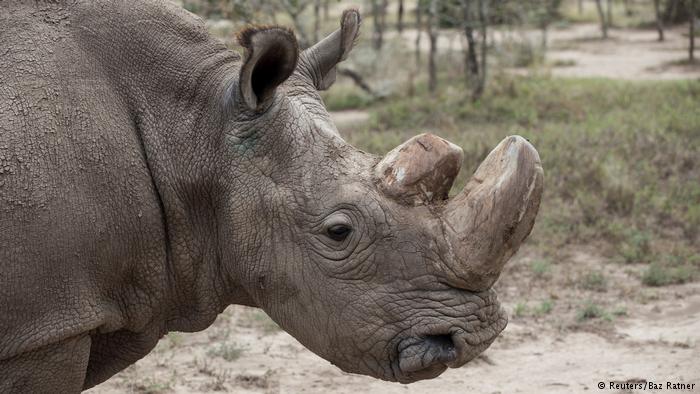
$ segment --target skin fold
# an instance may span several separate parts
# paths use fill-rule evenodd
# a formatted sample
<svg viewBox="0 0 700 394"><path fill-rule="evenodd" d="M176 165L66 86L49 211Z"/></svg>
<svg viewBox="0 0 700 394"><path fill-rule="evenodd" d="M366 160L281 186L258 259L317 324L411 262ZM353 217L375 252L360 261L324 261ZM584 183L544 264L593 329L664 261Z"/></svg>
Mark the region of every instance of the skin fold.
<svg viewBox="0 0 700 394"><path fill-rule="evenodd" d="M242 57L208 35L202 20L167 1L102 1L5 1L0 12L0 180L0 393L78 392L102 382L147 354L167 331L203 331L228 304L259 306L305 346L344 370L405 383L436 377L448 367L460 367L483 351L505 327L507 318L490 287L502 266L529 233L539 204L542 175L536 150L517 136L494 151L494 163L512 162L513 168L487 162L479 174L503 173L503 179L489 183L492 193L464 191L463 204L503 213L495 219L489 214L475 228L454 220L463 210L445 198L456 172L439 184L441 200L402 199L392 195L375 170L382 160L348 145L339 135L317 91L333 84L336 64L347 57L357 37L360 21L357 11L344 12L340 29L312 48L301 52L292 33L280 27L251 28L241 33ZM483 194L497 197L490 205L474 199ZM424 180L443 172L419 171ZM445 160L423 160L438 169ZM461 156L451 151L452 166Z"/></svg>

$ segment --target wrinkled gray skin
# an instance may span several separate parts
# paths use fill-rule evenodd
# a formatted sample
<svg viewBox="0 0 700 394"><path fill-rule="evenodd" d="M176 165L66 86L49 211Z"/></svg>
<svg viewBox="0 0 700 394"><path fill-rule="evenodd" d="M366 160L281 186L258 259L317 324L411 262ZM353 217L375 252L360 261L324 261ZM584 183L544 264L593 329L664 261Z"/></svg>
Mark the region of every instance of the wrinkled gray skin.
<svg viewBox="0 0 700 394"><path fill-rule="evenodd" d="M333 36L322 46L302 54L297 64L297 47L292 35L283 29L251 30L241 37L248 54L243 59L209 36L200 20L166 1L114 1L4 2L0 8L0 350L0 392L75 392L94 386L146 355L167 331L197 331L206 328L228 304L259 306L299 341L343 370L406 383L439 375L448 367L459 367L483 351L506 325L506 317L490 287L495 277L471 288L471 278L444 267L454 256L440 216L443 206L402 202L382 194L372 170L380 159L349 146L338 135L316 91L332 84L335 63L346 56L354 36ZM357 13L348 13L350 32L359 23ZM347 238L334 241L333 230Z"/></svg>

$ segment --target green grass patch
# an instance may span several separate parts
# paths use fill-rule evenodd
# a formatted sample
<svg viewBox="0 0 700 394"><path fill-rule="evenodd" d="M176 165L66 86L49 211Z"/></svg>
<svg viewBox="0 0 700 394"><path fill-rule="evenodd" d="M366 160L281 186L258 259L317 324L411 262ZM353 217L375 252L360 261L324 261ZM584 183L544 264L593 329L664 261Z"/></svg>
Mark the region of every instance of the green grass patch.
<svg viewBox="0 0 700 394"><path fill-rule="evenodd" d="M365 108L372 104L374 101L373 97L355 85L338 83L331 89L322 93L322 97L326 106L329 111L339 111L351 109L360 109Z"/></svg>
<svg viewBox="0 0 700 394"><path fill-rule="evenodd" d="M535 311L534 311L536 315L544 315L549 314L552 310L554 306L554 304L552 300L547 299L547 300L540 301L542 302L535 308Z"/></svg>

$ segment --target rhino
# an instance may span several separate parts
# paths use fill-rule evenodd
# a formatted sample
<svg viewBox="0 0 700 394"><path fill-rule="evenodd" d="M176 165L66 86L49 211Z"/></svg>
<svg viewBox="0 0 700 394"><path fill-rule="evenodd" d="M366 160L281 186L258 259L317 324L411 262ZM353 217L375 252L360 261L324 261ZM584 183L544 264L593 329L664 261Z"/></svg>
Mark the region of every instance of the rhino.
<svg viewBox="0 0 700 394"><path fill-rule="evenodd" d="M280 326L308 348L345 371L403 383L436 377L448 368L460 367L486 349L506 326L507 318L492 287L503 267L530 233L539 207L543 186L543 171L537 151L521 136L506 137L485 159L462 190L450 197L450 189L463 163L463 149L431 133L417 135L380 158L346 144L336 128L318 93L334 84L338 63L347 58L359 35L360 15L355 9L343 12L339 29L306 50L300 50L292 30L275 26L249 27L237 35L243 54L232 50L208 34L203 21L176 5L160 0L128 1L105 0L9 1L0 10L0 369L0 393L78 392L97 385L148 354L168 331L192 332L206 329L229 304L260 307Z"/></svg>

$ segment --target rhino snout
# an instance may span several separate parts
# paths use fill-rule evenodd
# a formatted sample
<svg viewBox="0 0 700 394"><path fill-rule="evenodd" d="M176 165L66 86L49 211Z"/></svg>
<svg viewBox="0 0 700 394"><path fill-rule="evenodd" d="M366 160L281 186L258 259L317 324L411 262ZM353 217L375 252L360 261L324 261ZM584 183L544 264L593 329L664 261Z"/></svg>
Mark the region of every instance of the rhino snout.
<svg viewBox="0 0 700 394"><path fill-rule="evenodd" d="M448 368L459 368L475 358L485 350L495 339L507 324L507 315L495 298L494 293L490 291L484 299L488 300L488 304L483 306L479 311L473 311L447 325L441 318L442 323L432 322L425 322L424 326L430 328L423 334L409 337L400 342L398 346L398 365L400 373L396 380L405 383L437 377Z"/></svg>

